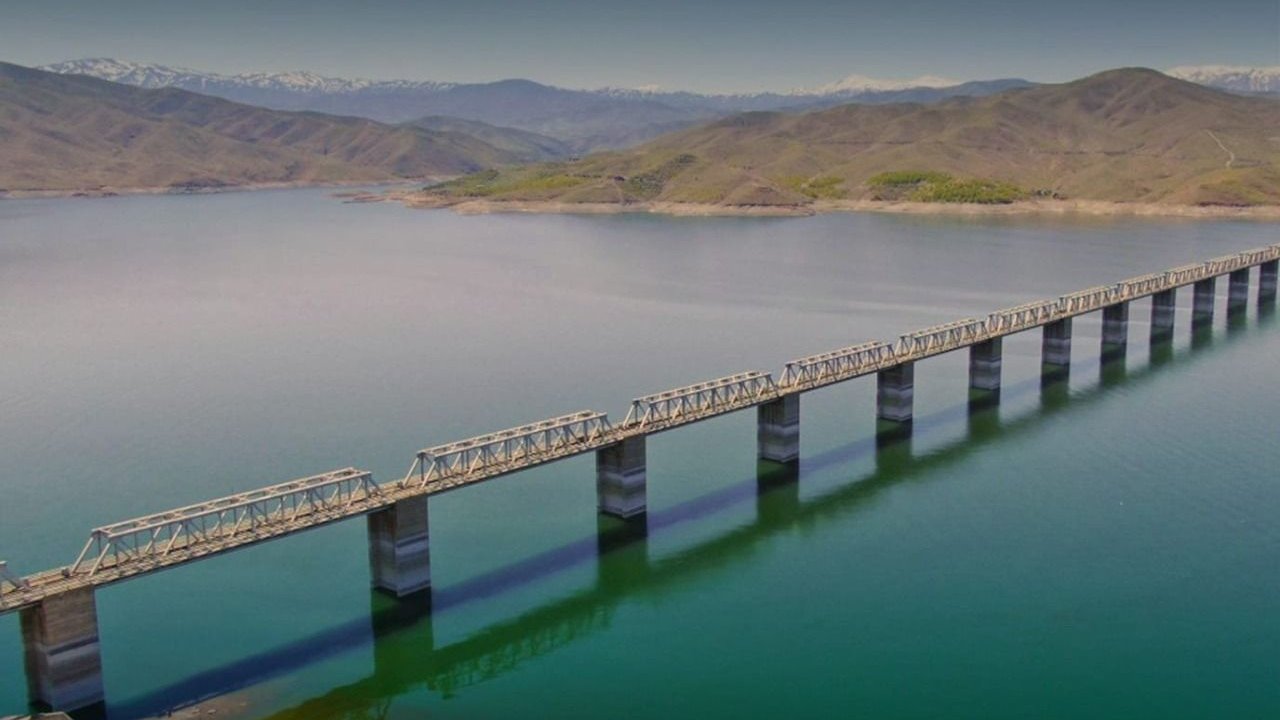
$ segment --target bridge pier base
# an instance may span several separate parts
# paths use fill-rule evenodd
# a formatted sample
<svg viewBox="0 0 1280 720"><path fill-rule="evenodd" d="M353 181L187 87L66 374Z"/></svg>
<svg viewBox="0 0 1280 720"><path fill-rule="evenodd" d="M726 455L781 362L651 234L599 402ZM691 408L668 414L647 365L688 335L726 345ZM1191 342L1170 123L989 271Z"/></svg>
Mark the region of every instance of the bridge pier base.
<svg viewBox="0 0 1280 720"><path fill-rule="evenodd" d="M1249 288L1249 269L1245 268L1230 273L1228 277L1228 311L1235 311L1247 307Z"/></svg>
<svg viewBox="0 0 1280 720"><path fill-rule="evenodd" d="M971 390L984 391L998 391L1001 386L1002 364L1002 338L995 338L971 346L969 364L969 386Z"/></svg>
<svg viewBox="0 0 1280 720"><path fill-rule="evenodd" d="M776 400L758 406L758 459L785 463L797 460L799 456L800 426L800 395L796 393L782 396Z"/></svg>
<svg viewBox="0 0 1280 720"><path fill-rule="evenodd" d="M1128 334L1129 306L1128 302L1117 303L1103 308L1102 343L1102 356L1104 360L1113 358L1123 355L1127 347Z"/></svg>
<svg viewBox="0 0 1280 720"><path fill-rule="evenodd" d="M1193 290L1193 324L1199 325L1212 322L1216 295L1216 278L1209 278L1194 283Z"/></svg>
<svg viewBox="0 0 1280 720"><path fill-rule="evenodd" d="M596 451L598 506L600 512L622 518L628 518L647 512L646 471L646 436L637 436Z"/></svg>
<svg viewBox="0 0 1280 720"><path fill-rule="evenodd" d="M1170 289L1152 295L1151 318L1151 338L1160 339L1172 335L1175 324L1176 302L1176 289Z"/></svg>
<svg viewBox="0 0 1280 720"><path fill-rule="evenodd" d="M912 420L913 408L914 363L908 362L877 372L877 417L882 420L901 423Z"/></svg>
<svg viewBox="0 0 1280 720"><path fill-rule="evenodd" d="M1276 260L1272 260L1259 265L1260 272L1259 277L1259 300L1274 300L1277 294L1278 278L1280 278L1280 261Z"/></svg>
<svg viewBox="0 0 1280 720"><path fill-rule="evenodd" d="M29 699L33 702L47 705L57 710L68 711L82 709L105 701L94 588L89 587L46 597L33 607L20 611Z"/></svg>
<svg viewBox="0 0 1280 720"><path fill-rule="evenodd" d="M1058 321L1051 322L1043 326L1042 347L1042 365L1054 368L1069 368L1071 360L1072 318L1066 318Z"/></svg>
<svg viewBox="0 0 1280 720"><path fill-rule="evenodd" d="M430 588L431 583L429 537L428 498L424 495L399 501L389 508L367 515L372 585L399 597Z"/></svg>

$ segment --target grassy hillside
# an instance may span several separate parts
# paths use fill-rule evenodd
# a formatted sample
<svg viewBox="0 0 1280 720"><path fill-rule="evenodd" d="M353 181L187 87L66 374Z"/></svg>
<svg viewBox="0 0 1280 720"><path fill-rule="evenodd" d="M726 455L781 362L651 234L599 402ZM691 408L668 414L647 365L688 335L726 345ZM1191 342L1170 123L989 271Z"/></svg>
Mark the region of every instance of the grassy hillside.
<svg viewBox="0 0 1280 720"><path fill-rule="evenodd" d="M385 125L364 119L268 110L174 89L146 90L79 76L66 76L0 63L0 190L83 190L101 188L236 186L251 183L373 181L453 175L526 159L519 153L500 148L464 133Z"/></svg>
<svg viewBox="0 0 1280 720"><path fill-rule="evenodd" d="M1121 69L1063 84L1013 90L983 98L959 98L935 104L849 105L803 114L747 113L657 139L631 151L592 155L577 162L540 165L466 178L427 191L445 201L473 197L501 200L554 200L564 202L676 202L733 205L804 205L819 199L909 199L937 202L1007 202L1025 197L1040 197L1221 205L1280 204L1280 103L1268 99L1231 95L1143 69ZM915 182L895 185L883 180L901 174L923 176Z"/></svg>
<svg viewBox="0 0 1280 720"><path fill-rule="evenodd" d="M564 142L548 136L519 129L492 125L484 122L445 116L428 116L404 124L436 132L460 133L483 141L524 163L544 161L567 157L573 153L570 146Z"/></svg>

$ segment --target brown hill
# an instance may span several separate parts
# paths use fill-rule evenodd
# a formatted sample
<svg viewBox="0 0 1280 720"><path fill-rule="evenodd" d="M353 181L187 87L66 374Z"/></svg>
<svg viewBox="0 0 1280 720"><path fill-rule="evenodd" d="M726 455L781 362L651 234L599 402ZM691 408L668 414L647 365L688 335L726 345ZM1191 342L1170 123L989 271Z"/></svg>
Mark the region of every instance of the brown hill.
<svg viewBox="0 0 1280 720"><path fill-rule="evenodd" d="M209 187L267 183L304 183L389 180L454 175L521 160L521 156L463 133L384 125L370 120L302 112L273 111L174 89L148 90L80 76L66 76L0 63L0 189L65 191L104 188Z"/></svg>
<svg viewBox="0 0 1280 720"><path fill-rule="evenodd" d="M1120 69L1061 84L1014 90L983 98L961 98L935 104L849 105L805 114L749 113L663 137L628 152L598 154L578 161L467 177L427 192L447 202L468 196L497 200L554 200L564 202L677 202L751 206L805 204L816 198L962 200L1000 201L1036 195L1130 202L1224 205L1280 204L1280 101L1228 94L1143 69ZM965 183L974 178L993 182Z"/></svg>

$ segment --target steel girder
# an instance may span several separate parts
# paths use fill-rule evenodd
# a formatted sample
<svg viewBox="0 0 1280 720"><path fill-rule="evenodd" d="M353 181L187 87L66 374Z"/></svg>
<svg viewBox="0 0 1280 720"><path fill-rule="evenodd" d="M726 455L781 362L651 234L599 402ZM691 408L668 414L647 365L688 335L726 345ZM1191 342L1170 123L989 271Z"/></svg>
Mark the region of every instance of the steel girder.
<svg viewBox="0 0 1280 720"><path fill-rule="evenodd" d="M756 371L748 371L710 381L690 385L634 399L623 425L625 429L652 429L682 424L757 404L766 398L777 394L777 389L770 374Z"/></svg>
<svg viewBox="0 0 1280 720"><path fill-rule="evenodd" d="M778 385L789 390L814 388L858 377L896 363L893 346L879 341L864 343L787 362Z"/></svg>
<svg viewBox="0 0 1280 720"><path fill-rule="evenodd" d="M72 575L85 571L91 576L105 569L117 570L130 563L160 563L172 554L204 554L200 550L221 551L233 546L254 542L265 532L293 526L306 527L327 511L346 511L355 504L375 499L381 493L369 472L347 468L94 529L79 557L69 570Z"/></svg>
<svg viewBox="0 0 1280 720"><path fill-rule="evenodd" d="M486 435L421 450L401 483L406 486L414 482L421 488L434 482L475 473L492 474L495 469L507 470L570 454L608 435L612 429L605 413L586 410Z"/></svg>

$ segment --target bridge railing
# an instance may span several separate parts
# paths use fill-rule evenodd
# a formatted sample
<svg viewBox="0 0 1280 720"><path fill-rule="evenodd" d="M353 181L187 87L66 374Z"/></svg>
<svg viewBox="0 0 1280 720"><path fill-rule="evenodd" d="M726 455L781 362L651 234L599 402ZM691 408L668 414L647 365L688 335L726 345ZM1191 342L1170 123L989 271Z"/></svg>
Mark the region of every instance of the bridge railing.
<svg viewBox="0 0 1280 720"><path fill-rule="evenodd" d="M91 576L101 571L133 564L161 561L172 554L198 554L203 547L212 550L253 541L259 534L313 524L318 515L340 511L379 495L380 491L369 472L348 468L142 517L95 529L70 571L72 575L83 573Z"/></svg>
<svg viewBox="0 0 1280 720"><path fill-rule="evenodd" d="M900 336L894 347L894 356L900 363L941 353L974 343L984 338L986 333L986 326L984 322L973 318L964 319L926 328Z"/></svg>
<svg viewBox="0 0 1280 720"><path fill-rule="evenodd" d="M992 312L987 316L985 323L987 334L991 337L1017 332L1044 324L1052 319L1057 311L1058 305L1057 301L1051 300L1039 300Z"/></svg>
<svg viewBox="0 0 1280 720"><path fill-rule="evenodd" d="M893 346L879 341L863 343L787 362L778 385L785 389L807 389L838 382L869 373L895 363Z"/></svg>
<svg viewBox="0 0 1280 720"><path fill-rule="evenodd" d="M642 430L688 422L755 404L778 389L769 373L750 371L682 387L634 399L622 427Z"/></svg>
<svg viewBox="0 0 1280 720"><path fill-rule="evenodd" d="M570 454L610 433L612 429L605 413L585 410L578 412L464 440L421 450L402 481L401 486L415 485L422 487L434 482L492 472Z"/></svg>
<svg viewBox="0 0 1280 720"><path fill-rule="evenodd" d="M1118 283L1121 289L1121 293L1126 299L1140 297L1153 294L1169 288L1169 279L1166 273L1152 273L1123 280Z"/></svg>

